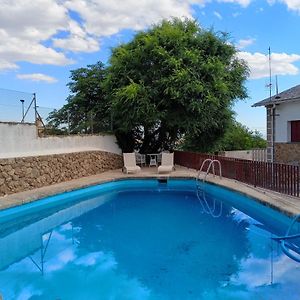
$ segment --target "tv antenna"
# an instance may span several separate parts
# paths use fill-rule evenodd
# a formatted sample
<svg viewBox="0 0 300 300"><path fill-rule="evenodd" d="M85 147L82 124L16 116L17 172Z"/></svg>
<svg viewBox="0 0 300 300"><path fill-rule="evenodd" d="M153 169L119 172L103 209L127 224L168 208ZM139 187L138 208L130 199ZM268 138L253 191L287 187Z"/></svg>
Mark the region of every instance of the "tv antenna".
<svg viewBox="0 0 300 300"><path fill-rule="evenodd" d="M268 54L269 70L269 79L265 85L266 89L270 90L269 91L269 97L271 101L272 93L273 86L272 81L272 76L271 59L271 50L269 46L268 50Z"/></svg>

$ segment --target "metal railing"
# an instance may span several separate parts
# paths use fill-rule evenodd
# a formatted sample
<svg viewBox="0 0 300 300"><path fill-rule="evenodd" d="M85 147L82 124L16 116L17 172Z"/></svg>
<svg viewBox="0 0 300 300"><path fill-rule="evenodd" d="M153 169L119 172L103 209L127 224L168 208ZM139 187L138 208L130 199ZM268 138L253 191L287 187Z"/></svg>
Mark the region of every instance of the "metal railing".
<svg viewBox="0 0 300 300"><path fill-rule="evenodd" d="M207 176L212 168L213 177L214 176L215 178L215 163L217 163L219 168L219 174L220 180L222 177L222 170L220 161L215 159L213 160L209 158L206 158L202 163L200 168L198 172L198 176L197 177L199 181L201 173L202 172L205 165L205 163L207 163L208 161L209 164L206 171L205 175L203 179L203 181L206 181Z"/></svg>
<svg viewBox="0 0 300 300"><path fill-rule="evenodd" d="M39 135L59 135L82 134L94 134L112 131L112 121L111 117L104 118L93 111L87 111L83 112L79 111L72 111L64 110L62 111L58 109L38 105L37 97L35 93L29 93L18 91L0 88L0 122L32 123L37 124Z"/></svg>
<svg viewBox="0 0 300 300"><path fill-rule="evenodd" d="M283 253L293 260L299 263L300 263L300 248L299 241L300 235L299 230L297 234L292 234L293 227L300 219L300 214L295 216L290 225L285 235L285 236L276 237L271 239L273 239L279 241L282 249ZM298 238L298 243L296 243L296 242Z"/></svg>
<svg viewBox="0 0 300 300"><path fill-rule="evenodd" d="M36 97L34 93L30 93L0 88L0 121L5 122L19 122L34 123L36 119L36 113L35 115L36 107Z"/></svg>
<svg viewBox="0 0 300 300"><path fill-rule="evenodd" d="M204 160L208 159L215 160L215 159L219 160L222 166L222 176L242 182L251 185L271 190L293 196L300 197L300 170L299 166L276 163L263 162L246 160L230 158L219 156L200 153L179 151L175 151L174 160L176 164L191 168L198 170ZM204 167L204 171L208 170Z"/></svg>

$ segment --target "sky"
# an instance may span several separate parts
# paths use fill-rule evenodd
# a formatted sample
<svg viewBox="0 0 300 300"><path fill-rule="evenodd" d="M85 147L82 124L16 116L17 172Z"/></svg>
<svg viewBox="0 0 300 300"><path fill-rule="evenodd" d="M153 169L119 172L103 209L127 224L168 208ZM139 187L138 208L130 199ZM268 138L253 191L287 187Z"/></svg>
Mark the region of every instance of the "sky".
<svg viewBox="0 0 300 300"><path fill-rule="evenodd" d="M271 47L271 57L273 89L271 93L275 93L275 75L277 75L279 92L296 85L300 83L299 69L300 65L300 0L121 0L0 0L0 110L5 111L4 105L19 105L18 99L22 96L27 104L31 97L26 94L10 92L10 97L2 89L22 91L36 94L39 107L58 108L64 104L69 93L66 85L70 80L70 71L100 61L107 63L112 47L132 39L136 31L145 30L162 19L174 17L186 17L195 19L204 28L229 33L231 43L237 47L239 57L247 61L252 72L246 83L249 99L237 101L234 107L237 120L252 129L256 129L265 133L265 108L251 108L252 104L269 96L269 91L266 86L269 80L268 48Z"/></svg>

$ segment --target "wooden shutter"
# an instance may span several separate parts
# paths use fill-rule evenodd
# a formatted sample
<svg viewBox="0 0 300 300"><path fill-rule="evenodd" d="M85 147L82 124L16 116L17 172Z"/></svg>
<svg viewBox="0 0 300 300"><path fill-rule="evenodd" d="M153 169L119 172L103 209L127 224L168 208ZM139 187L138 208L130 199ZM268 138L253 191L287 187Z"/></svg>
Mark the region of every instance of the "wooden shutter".
<svg viewBox="0 0 300 300"><path fill-rule="evenodd" d="M300 120L298 121L291 121L291 142L300 142Z"/></svg>

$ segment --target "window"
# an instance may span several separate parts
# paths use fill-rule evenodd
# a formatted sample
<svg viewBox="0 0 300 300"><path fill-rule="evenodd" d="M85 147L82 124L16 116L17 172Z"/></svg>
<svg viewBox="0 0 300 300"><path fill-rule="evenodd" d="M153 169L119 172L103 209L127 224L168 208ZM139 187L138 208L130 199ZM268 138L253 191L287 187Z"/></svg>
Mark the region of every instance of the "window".
<svg viewBox="0 0 300 300"><path fill-rule="evenodd" d="M291 121L291 142L300 142L300 120L296 121Z"/></svg>

